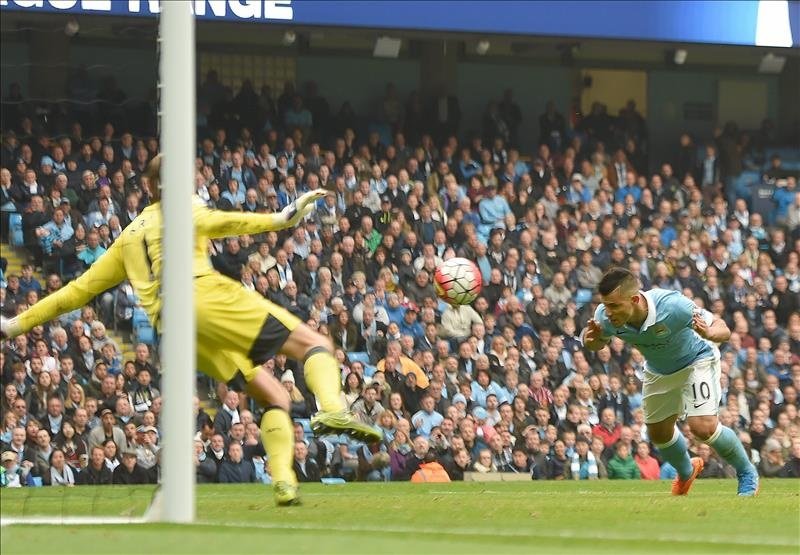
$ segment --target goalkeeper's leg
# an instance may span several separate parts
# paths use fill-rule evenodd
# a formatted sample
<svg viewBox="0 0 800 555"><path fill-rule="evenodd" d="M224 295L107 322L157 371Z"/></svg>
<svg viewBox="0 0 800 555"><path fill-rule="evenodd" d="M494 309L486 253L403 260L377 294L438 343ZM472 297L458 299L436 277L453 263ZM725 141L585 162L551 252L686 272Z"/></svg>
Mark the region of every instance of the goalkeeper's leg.
<svg viewBox="0 0 800 555"><path fill-rule="evenodd" d="M303 362L305 381L311 391L316 395L322 410L312 418L312 428L316 434L343 433L367 442L376 442L382 440L382 433L377 428L361 422L345 407L341 397L341 386L340 373L337 361L333 356L333 347L329 338L318 333L305 324L301 324L293 329L282 346L280 352L296 360Z"/></svg>
<svg viewBox="0 0 800 555"><path fill-rule="evenodd" d="M297 491L297 480L293 468L294 444L293 425L289 415L290 401L287 391L275 377L259 366L255 369L255 373L251 381L247 383L246 392L267 408L261 420L260 428L262 441L269 459L274 488L275 501L280 505L290 505L299 503Z"/></svg>
<svg viewBox="0 0 800 555"><path fill-rule="evenodd" d="M215 353L198 343L197 355L199 369L217 379L225 382L234 390L246 390L249 395L263 406L267 407L261 421L261 438L269 459L273 482L275 500L278 505L290 505L298 503L297 481L293 468L294 439L292 422L289 416L290 399L287 392L277 379L260 366L252 367L252 363L245 357L237 353L224 351Z"/></svg>
<svg viewBox="0 0 800 555"><path fill-rule="evenodd" d="M345 408L340 396L341 388L340 374L330 339L316 332L283 307L269 301L254 292L245 290L239 283L216 274L195 280L196 297L203 300L196 304L198 328L198 348L202 345L244 355L253 362L263 363L279 352L304 364L304 377L309 388L319 399L322 410L312 421L312 427L318 433L345 433L366 441L379 441L383 434L372 426L361 423ZM243 371L244 366L236 366Z"/></svg>

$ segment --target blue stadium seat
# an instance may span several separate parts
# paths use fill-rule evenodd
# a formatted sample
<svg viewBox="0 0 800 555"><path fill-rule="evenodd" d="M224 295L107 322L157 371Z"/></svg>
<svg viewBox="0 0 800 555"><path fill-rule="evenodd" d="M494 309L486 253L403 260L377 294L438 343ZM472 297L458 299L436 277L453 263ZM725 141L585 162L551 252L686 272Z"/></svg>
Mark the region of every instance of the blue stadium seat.
<svg viewBox="0 0 800 555"><path fill-rule="evenodd" d="M156 336L155 331L153 327L148 325L143 325L136 328L136 339L137 343L143 343L147 345L151 346L155 345L156 341Z"/></svg>
<svg viewBox="0 0 800 555"><path fill-rule="evenodd" d="M580 306L584 305L590 302L592 298L593 294L591 290L587 289L579 288L576 293L576 303Z"/></svg>
<svg viewBox="0 0 800 555"><path fill-rule="evenodd" d="M748 184L758 183L761 179L761 172L753 170L746 170L738 177Z"/></svg>
<svg viewBox="0 0 800 555"><path fill-rule="evenodd" d="M22 247L24 243L23 229L22 224L22 216L18 213L13 213L9 215L9 223L10 243L12 247Z"/></svg>
<svg viewBox="0 0 800 555"><path fill-rule="evenodd" d="M310 419L295 419L294 422L302 425L303 427L304 432L306 435L311 434L313 433L310 424Z"/></svg>
<svg viewBox="0 0 800 555"><path fill-rule="evenodd" d="M377 367L370 364L366 364L365 366L364 364L364 376L367 377L372 378L376 372L377 371Z"/></svg>
<svg viewBox="0 0 800 555"><path fill-rule="evenodd" d="M734 189L738 197L743 198L749 201L752 197L752 187L760 182L761 178L760 172L747 170L743 172L738 177L734 178L733 183Z"/></svg>
<svg viewBox="0 0 800 555"><path fill-rule="evenodd" d="M140 307L136 307L133 312L132 321L132 325L134 330L140 327L145 326L150 326L149 318L144 310Z"/></svg>

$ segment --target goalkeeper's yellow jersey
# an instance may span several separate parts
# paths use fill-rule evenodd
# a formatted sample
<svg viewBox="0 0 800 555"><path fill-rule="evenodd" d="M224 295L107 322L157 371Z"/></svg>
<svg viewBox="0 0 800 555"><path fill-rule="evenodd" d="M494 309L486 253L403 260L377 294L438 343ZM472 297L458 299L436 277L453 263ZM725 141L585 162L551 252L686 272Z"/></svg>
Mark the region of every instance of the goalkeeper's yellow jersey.
<svg viewBox="0 0 800 555"><path fill-rule="evenodd" d="M43 324L66 312L82 307L94 297L114 287L127 278L152 322L158 326L161 303L161 277L163 258L163 218L159 202L147 207L130 223L107 251L78 278L56 292L49 295L18 316L21 332L25 333L37 325ZM207 247L209 239L257 233L285 228L287 224L285 219L276 214L261 214L210 210L198 196L193 198L193 222L195 233L193 249L193 276L198 277L214 272L208 256Z"/></svg>

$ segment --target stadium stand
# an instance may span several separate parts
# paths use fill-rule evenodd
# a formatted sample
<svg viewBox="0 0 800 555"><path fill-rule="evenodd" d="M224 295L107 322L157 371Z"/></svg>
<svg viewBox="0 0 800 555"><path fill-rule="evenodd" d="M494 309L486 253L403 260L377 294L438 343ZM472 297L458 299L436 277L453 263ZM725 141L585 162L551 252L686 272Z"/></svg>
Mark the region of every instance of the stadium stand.
<svg viewBox="0 0 800 555"><path fill-rule="evenodd" d="M438 103L420 107L410 99L402 118L331 111L324 97L304 97L289 86L276 99L244 85L235 95L210 72L198 89L201 106L211 107L199 120L196 192L212 209L276 212L305 190L322 187L330 192L312 216L297 229L212 242L208 253L218 271L284 306L334 339L347 405L386 432L383 445L366 445L339 437L313 438L308 419L317 409L297 362L278 356L267 364L290 392L297 440L306 444L323 480L409 480L432 455L453 480L505 473L549 480L606 477L637 466L643 479L672 478L675 474L648 442L641 411L641 355L618 339L595 355L583 350L576 337L598 305L594 290L602 270L613 264L629 267L647 287L679 290L727 321L734 333L723 351L721 422L736 429L763 476L800 476L798 396L800 385L800 151L775 143L768 130L742 131L733 122L705 137L676 136L674 156L649 160L647 121L631 106L612 116L598 106L588 115L544 112L541 144L515 144L513 131L522 111L511 99L488 102L483 130L442 129ZM136 453L136 480L157 481L161 407L157 334L125 283L84 308L2 346L2 485L116 483L120 461ZM140 130L156 128L153 113L110 109L105 103L44 121L15 87L4 102L0 182L2 249L0 311L10 317L71 279L91 264L149 201L137 178L158 149L158 140ZM239 441L258 481L270 481L256 424L258 408L242 395L233 401L244 428L223 429L216 410L229 395L226 386L198 376L197 447L198 481L215 482L227 442ZM439 260L455 254L476 260L486 283L472 308L456 310L437 301L429 279ZM702 478L732 476L732 470L694 442L690 450L708 459ZM70 473L48 466L53 449L63 450ZM627 442L633 462L620 460L614 445ZM106 460L95 465L92 446L102 447ZM116 423L104 429L103 416L111 411Z"/></svg>

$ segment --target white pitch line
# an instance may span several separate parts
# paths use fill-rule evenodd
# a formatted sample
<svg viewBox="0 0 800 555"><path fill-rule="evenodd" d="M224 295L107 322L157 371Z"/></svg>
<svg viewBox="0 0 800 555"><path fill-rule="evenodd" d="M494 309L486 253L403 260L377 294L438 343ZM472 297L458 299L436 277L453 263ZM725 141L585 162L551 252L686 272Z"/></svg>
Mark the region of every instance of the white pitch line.
<svg viewBox="0 0 800 555"><path fill-rule="evenodd" d="M77 526L90 525L138 524L143 524L147 522L144 518L140 517L72 517L37 516L33 517L0 517L0 527L4 527L12 525L73 525Z"/></svg>
<svg viewBox="0 0 800 555"><path fill-rule="evenodd" d="M465 491L427 490L418 492L410 491L403 491L403 497L416 496L422 496L427 497L439 495L458 496L473 496L477 494L500 495L507 497L524 497L534 501L537 497L563 497L565 492L553 491L534 491L528 492L495 490ZM325 497L338 496L363 497L364 491L355 492L344 489L312 492L307 492L301 488L301 497ZM640 499L643 494L634 492L608 492L580 491L575 493L584 496L627 498L628 497ZM715 492L703 493L701 497L726 498L736 499L735 489L730 492ZM233 497L241 497L241 493L231 493L209 492L207 499ZM649 492L648 495L658 499L674 497L666 490L662 492ZM775 497L796 497L796 493L786 493L769 494ZM758 497L764 497L763 491ZM677 503L683 499L676 499Z"/></svg>
<svg viewBox="0 0 800 555"><path fill-rule="evenodd" d="M649 541L691 543L736 544L753 546L796 547L797 543L785 542L768 537L754 538L747 538L740 541L733 541L727 536L692 536L670 533L669 535L655 536L651 534L612 534L594 531L583 533L565 530L560 532L534 531L504 531L470 528L428 528L396 526L383 526L377 527L357 526L320 525L301 523L281 523L259 522L246 524L230 522L208 522L207 525L218 525L226 527L283 530L300 530L351 533L369 533L420 534L437 536L448 535L460 536L469 535L485 535L489 538L494 537L569 539L597 539L613 541Z"/></svg>
<svg viewBox="0 0 800 555"><path fill-rule="evenodd" d="M343 533L385 533L405 535L456 536L466 536L484 535L488 538L495 537L520 538L534 539L541 538L556 539L622 541L650 541L663 542L725 544L748 546L797 547L797 543L785 542L766 536L758 538L751 537L732 541L729 537L718 535L691 536L672 533L668 535L655 536L651 534L619 534L593 531L586 533L566 530L558 532L538 531L502 531L471 528L430 528L395 526L382 526L378 527L325 525L302 523L281 523L257 522L244 524L239 522L198 521L194 524L180 526L218 526L228 528L280 530L292 531L297 530ZM56 525L89 526L115 524L149 524L144 518L111 517L4 517L0 519L0 527L15 525Z"/></svg>

